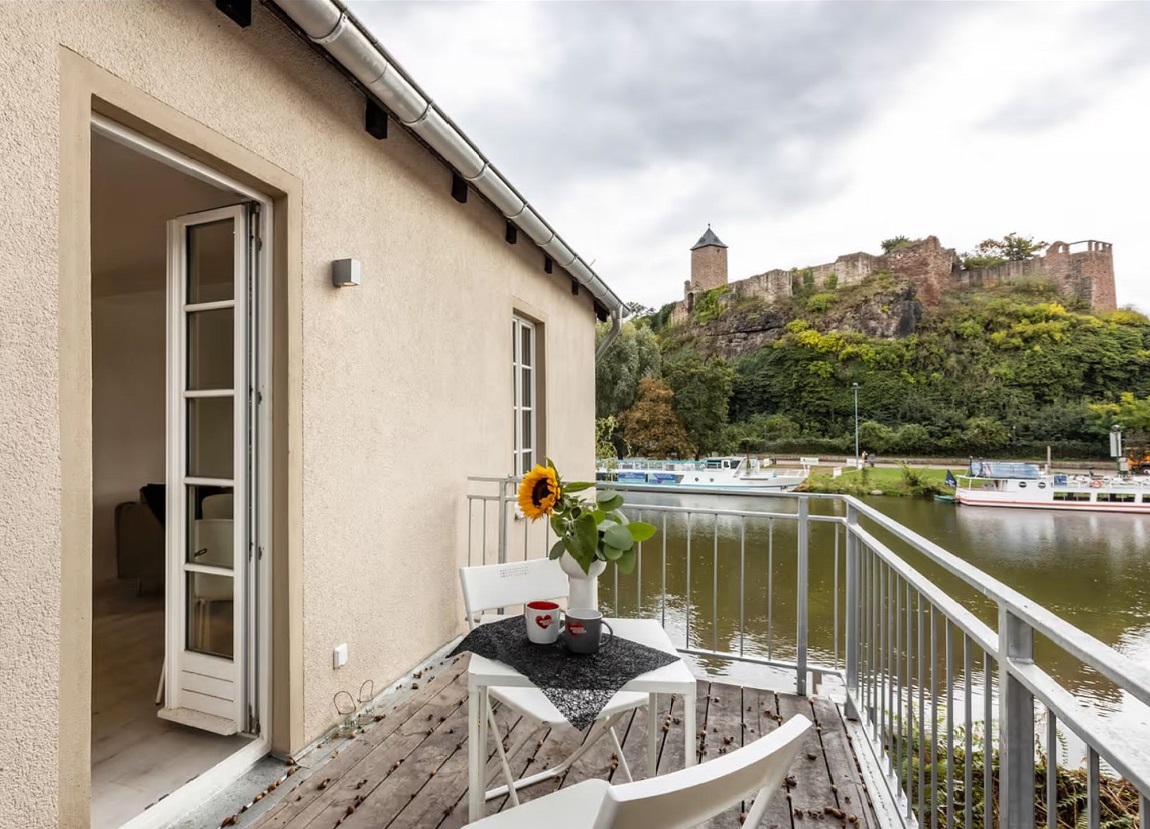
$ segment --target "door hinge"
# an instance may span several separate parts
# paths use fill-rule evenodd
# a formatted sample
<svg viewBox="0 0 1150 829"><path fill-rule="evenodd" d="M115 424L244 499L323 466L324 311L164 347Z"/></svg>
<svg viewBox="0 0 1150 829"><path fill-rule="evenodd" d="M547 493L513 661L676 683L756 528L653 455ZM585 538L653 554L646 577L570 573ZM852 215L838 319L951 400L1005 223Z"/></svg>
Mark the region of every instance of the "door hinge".
<svg viewBox="0 0 1150 829"><path fill-rule="evenodd" d="M264 556L264 548L262 545L258 547L258 557L262 560Z"/></svg>
<svg viewBox="0 0 1150 829"><path fill-rule="evenodd" d="M252 706L249 703L248 710L248 723L247 732L256 735L260 734L260 723L259 718L256 714Z"/></svg>

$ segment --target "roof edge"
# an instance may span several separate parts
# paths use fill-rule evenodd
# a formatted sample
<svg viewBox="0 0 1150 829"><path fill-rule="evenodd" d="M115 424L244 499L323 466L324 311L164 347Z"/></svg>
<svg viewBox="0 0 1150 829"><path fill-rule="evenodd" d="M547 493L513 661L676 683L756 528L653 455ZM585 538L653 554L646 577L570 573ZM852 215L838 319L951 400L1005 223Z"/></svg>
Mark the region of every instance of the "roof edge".
<svg viewBox="0 0 1150 829"><path fill-rule="evenodd" d="M434 151L449 167L465 179L509 221L514 222L537 245L611 313L626 314L626 307L622 300L508 181L460 128L443 112L341 0L272 0L313 43L322 48L363 86L401 125Z"/></svg>

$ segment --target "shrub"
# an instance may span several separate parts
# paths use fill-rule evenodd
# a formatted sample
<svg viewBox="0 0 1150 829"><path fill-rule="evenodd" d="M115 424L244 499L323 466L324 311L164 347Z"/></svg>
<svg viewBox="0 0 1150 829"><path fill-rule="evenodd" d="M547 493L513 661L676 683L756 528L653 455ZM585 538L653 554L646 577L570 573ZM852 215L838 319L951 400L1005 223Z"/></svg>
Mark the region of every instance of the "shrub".
<svg viewBox="0 0 1150 829"><path fill-rule="evenodd" d="M859 440L860 448L874 454L883 454L894 444L895 434L893 430L886 426L875 421L865 421L859 425Z"/></svg>
<svg viewBox="0 0 1150 829"><path fill-rule="evenodd" d="M807 311L813 313L824 313L835 303L836 297L833 293L816 293L807 300Z"/></svg>

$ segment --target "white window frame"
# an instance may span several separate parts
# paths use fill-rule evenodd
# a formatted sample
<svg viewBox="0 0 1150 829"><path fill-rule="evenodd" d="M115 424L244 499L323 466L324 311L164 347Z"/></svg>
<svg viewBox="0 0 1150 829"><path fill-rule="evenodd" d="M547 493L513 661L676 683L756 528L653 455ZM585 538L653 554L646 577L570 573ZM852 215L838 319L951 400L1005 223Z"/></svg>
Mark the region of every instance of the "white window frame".
<svg viewBox="0 0 1150 829"><path fill-rule="evenodd" d="M539 349L537 325L524 317L514 315L512 324L513 340L513 388L512 392L513 438L513 475L520 477L528 472L534 465L539 463L539 412L538 389ZM523 333L529 332L530 346L530 362L523 363ZM523 426L523 414L530 412L531 434L525 436ZM531 405L524 404L524 374L527 374Z"/></svg>

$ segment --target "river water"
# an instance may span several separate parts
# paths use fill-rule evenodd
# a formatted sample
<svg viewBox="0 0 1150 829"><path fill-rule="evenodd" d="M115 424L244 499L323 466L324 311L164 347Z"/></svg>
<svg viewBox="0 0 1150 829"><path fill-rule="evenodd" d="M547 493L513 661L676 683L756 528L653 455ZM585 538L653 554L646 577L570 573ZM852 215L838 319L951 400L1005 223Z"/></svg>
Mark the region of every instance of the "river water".
<svg viewBox="0 0 1150 829"><path fill-rule="evenodd" d="M640 573L618 578L610 569L601 580L601 605L609 612L661 617L677 644L791 661L795 659L797 530L795 521L644 511L643 505L712 510L794 513L797 499L782 497L627 492L628 514L656 524L661 531L643 547ZM868 504L1045 607L1135 661L1150 666L1150 516L963 507L912 498L870 498ZM810 538L809 662L843 666L845 543L842 531L830 524L813 524ZM1038 638L1035 661L1083 701L1150 746L1150 710L1047 641ZM974 591L920 556L909 555L907 560L996 630L995 609ZM698 661L709 673L749 684L762 684L762 669L704 657ZM842 514L838 502L812 501L812 514Z"/></svg>

